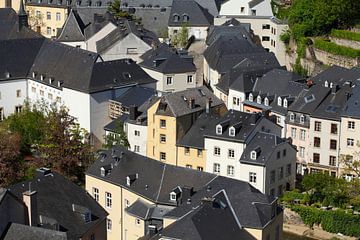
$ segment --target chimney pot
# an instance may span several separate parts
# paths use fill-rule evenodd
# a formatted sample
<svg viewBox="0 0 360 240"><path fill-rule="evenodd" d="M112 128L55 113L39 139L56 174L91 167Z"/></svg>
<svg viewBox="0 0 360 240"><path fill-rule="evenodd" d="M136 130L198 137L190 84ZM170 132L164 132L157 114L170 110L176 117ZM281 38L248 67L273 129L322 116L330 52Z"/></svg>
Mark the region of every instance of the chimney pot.
<svg viewBox="0 0 360 240"><path fill-rule="evenodd" d="M24 192L23 195L23 201L27 208L28 212L28 216L29 226L37 226L38 224L38 219L37 200L37 192L35 191L31 191L29 188L29 191Z"/></svg>

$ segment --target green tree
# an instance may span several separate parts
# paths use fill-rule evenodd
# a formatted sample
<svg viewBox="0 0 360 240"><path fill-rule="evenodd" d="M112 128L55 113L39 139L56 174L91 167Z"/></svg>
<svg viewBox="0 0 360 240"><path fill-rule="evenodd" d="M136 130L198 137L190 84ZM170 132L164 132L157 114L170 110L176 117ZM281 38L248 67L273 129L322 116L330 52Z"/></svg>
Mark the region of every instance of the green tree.
<svg viewBox="0 0 360 240"><path fill-rule="evenodd" d="M187 46L189 35L189 31L188 24L183 24L178 33L174 35L173 36L171 40L172 44L177 47L184 48Z"/></svg>
<svg viewBox="0 0 360 240"><path fill-rule="evenodd" d="M103 147L108 149L115 145L116 146L122 146L127 148L130 147L126 134L124 130L124 124L119 120L115 120L116 122L115 121L116 127L115 125L114 133L110 133L104 136L105 143L103 146Z"/></svg>
<svg viewBox="0 0 360 240"><path fill-rule="evenodd" d="M127 11L122 10L121 7L121 0L115 0L109 5L108 10L116 19L120 19L124 18L130 20L134 20L139 21L139 19L137 19L131 14Z"/></svg>

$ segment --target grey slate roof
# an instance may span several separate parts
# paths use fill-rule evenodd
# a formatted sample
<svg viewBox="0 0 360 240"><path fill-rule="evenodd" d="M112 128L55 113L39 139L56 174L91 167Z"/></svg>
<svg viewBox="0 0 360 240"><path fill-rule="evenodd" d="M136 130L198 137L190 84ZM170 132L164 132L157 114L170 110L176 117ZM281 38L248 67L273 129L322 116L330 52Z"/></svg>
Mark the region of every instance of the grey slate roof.
<svg viewBox="0 0 360 240"><path fill-rule="evenodd" d="M214 17L207 10L194 0L173 0L173 2L169 19L168 26L181 26L186 23L188 26L209 26L213 24ZM175 16L179 17L179 22L175 17Z"/></svg>
<svg viewBox="0 0 360 240"><path fill-rule="evenodd" d="M246 39L251 39L250 30L250 24L247 24L241 23L236 20L231 21L231 20L226 21L223 25L215 26L210 26L206 40L206 44L209 46L217 39L221 36L245 36L248 38ZM229 25L231 24L237 24L235 25Z"/></svg>
<svg viewBox="0 0 360 240"><path fill-rule="evenodd" d="M108 6L111 2L111 0L67 0L69 1L63 0L30 0L26 2L27 7L28 6L42 6L46 7L65 8L92 8L96 8L100 9L102 8L107 9Z"/></svg>
<svg viewBox="0 0 360 240"><path fill-rule="evenodd" d="M206 102L210 97L211 101L212 99L211 108L218 107L224 104L221 100L216 97L207 87L203 86L202 87L192 88L186 90L168 94L160 98L160 103L156 113L162 115L168 115L178 117L197 112L203 111L206 106ZM195 104L194 108L189 108L189 99L194 99Z"/></svg>
<svg viewBox="0 0 360 240"><path fill-rule="evenodd" d="M251 0L249 3L249 8L252 8L263 2L265 0Z"/></svg>
<svg viewBox="0 0 360 240"><path fill-rule="evenodd" d="M131 215L135 216L144 220L147 220L149 216L150 213L151 214L150 210L155 206L153 204L149 204L146 202L140 199L137 199L132 205L125 209L125 211Z"/></svg>
<svg viewBox="0 0 360 240"><path fill-rule="evenodd" d="M196 67L191 56L187 55L181 54L171 47L164 43L161 43L156 49L151 49L143 54L141 57L144 60L140 64L140 66L159 72L166 74L175 73L181 73L194 72L196 71Z"/></svg>
<svg viewBox="0 0 360 240"><path fill-rule="evenodd" d="M25 225L14 223L12 223L8 229L3 239L4 240L58 240L64 240L68 239L66 235L66 233L48 229L37 227L33 227Z"/></svg>
<svg viewBox="0 0 360 240"><path fill-rule="evenodd" d="M136 86L132 87L123 94L113 100L122 104L122 106L130 107L132 105L138 106L138 107L142 105L153 96L156 95L156 90L154 89L144 87L140 86Z"/></svg>
<svg viewBox="0 0 360 240"><path fill-rule="evenodd" d="M115 44L120 41L131 33L135 35L141 40L145 42L146 44L150 46L154 44L154 45L158 45L159 41L155 33L152 32L146 29L132 21L125 20L123 23L119 23L118 27L102 39L96 42L97 51L98 53L102 53L109 49L110 48Z"/></svg>
<svg viewBox="0 0 360 240"><path fill-rule="evenodd" d="M360 118L360 81L357 81L355 86L352 90L351 96L347 102L345 107L341 115L345 117Z"/></svg>
<svg viewBox="0 0 360 240"><path fill-rule="evenodd" d="M79 15L76 10L71 10L70 14L66 20L57 40L63 42L68 42L85 41L85 37L84 33L86 26Z"/></svg>
<svg viewBox="0 0 360 240"><path fill-rule="evenodd" d="M157 204L162 204L176 207L164 216L171 218L179 218L184 216L189 213L194 209L201 205L201 200L205 197L217 196L224 201L219 192L224 190L237 218L243 227L262 228L272 219L271 212L273 199L263 194L248 183L237 180L219 176L213 174L165 164L159 161L153 160L129 151L123 148L114 147L115 151L109 150L105 152L106 156L104 159L98 159L89 169L86 174L122 187ZM191 200L181 201L178 203L170 201L169 194L178 186L185 190L193 187L193 193L185 196ZM100 167L113 163L113 168L110 174L104 177L100 173ZM137 173L138 177L130 186L126 185L126 177ZM121 156L120 160L116 163L111 155ZM260 204L265 206L259 210Z"/></svg>
<svg viewBox="0 0 360 240"><path fill-rule="evenodd" d="M54 172L46 175L40 173L33 179L16 184L9 187L10 192L14 194L17 198L22 199L22 194L29 189L29 184L31 181L31 190L37 192L37 204L38 214L46 218L54 219L60 226L60 230L65 231L67 235L68 239L78 239L84 235L91 228L95 226L105 219L107 215L106 211L81 187L76 185L57 173ZM72 203L73 204L85 207L90 210L93 217L91 222L86 223L82 215L73 211Z"/></svg>

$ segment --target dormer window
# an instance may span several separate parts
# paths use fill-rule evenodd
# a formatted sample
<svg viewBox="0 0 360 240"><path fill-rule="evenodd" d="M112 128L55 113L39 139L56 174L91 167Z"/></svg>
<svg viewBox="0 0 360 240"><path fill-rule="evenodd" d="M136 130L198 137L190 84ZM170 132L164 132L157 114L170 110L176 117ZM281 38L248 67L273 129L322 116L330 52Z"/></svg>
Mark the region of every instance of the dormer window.
<svg viewBox="0 0 360 240"><path fill-rule="evenodd" d="M36 72L32 72L32 78L35 78L36 76Z"/></svg>
<svg viewBox="0 0 360 240"><path fill-rule="evenodd" d="M251 92L249 95L249 101L251 101L252 103L253 99L253 94Z"/></svg>
<svg viewBox="0 0 360 240"><path fill-rule="evenodd" d="M304 124L305 120L305 116L303 115L301 115L300 118L300 123Z"/></svg>
<svg viewBox="0 0 360 240"><path fill-rule="evenodd" d="M333 88L333 83L330 83L330 88Z"/></svg>
<svg viewBox="0 0 360 240"><path fill-rule="evenodd" d="M277 102L278 106L282 106L282 101L281 97L278 97L278 101Z"/></svg>
<svg viewBox="0 0 360 240"><path fill-rule="evenodd" d="M189 16L185 14L183 16L183 22L188 22L189 20Z"/></svg>
<svg viewBox="0 0 360 240"><path fill-rule="evenodd" d="M170 195L170 201L176 201L176 193L175 192L171 192Z"/></svg>
<svg viewBox="0 0 360 240"><path fill-rule="evenodd" d="M325 81L325 87L329 87L329 85L328 81Z"/></svg>
<svg viewBox="0 0 360 240"><path fill-rule="evenodd" d="M174 14L173 17L173 21L175 22L179 22L180 20L180 16L176 14Z"/></svg>
<svg viewBox="0 0 360 240"><path fill-rule="evenodd" d="M230 127L229 130L229 136L234 137L236 132L234 127Z"/></svg>
<svg viewBox="0 0 360 240"><path fill-rule="evenodd" d="M283 107L287 108L288 106L288 100L285 98L283 102Z"/></svg>
<svg viewBox="0 0 360 240"><path fill-rule="evenodd" d="M49 84L52 84L53 82L53 78L49 78Z"/></svg>
<svg viewBox="0 0 360 240"><path fill-rule="evenodd" d="M259 96L261 95L257 96L257 103L260 104L261 104L261 96Z"/></svg>
<svg viewBox="0 0 360 240"><path fill-rule="evenodd" d="M222 133L222 126L221 125L217 125L216 128L216 133L217 135L221 135Z"/></svg>
<svg viewBox="0 0 360 240"><path fill-rule="evenodd" d="M290 121L293 122L294 122L295 118L295 114L294 113L290 113Z"/></svg>
<svg viewBox="0 0 360 240"><path fill-rule="evenodd" d="M264 105L267 106L269 106L269 100L266 96L264 100Z"/></svg>
<svg viewBox="0 0 360 240"><path fill-rule="evenodd" d="M250 152L252 153L250 155L252 156L250 156L252 160L256 160L257 158L257 153L255 150Z"/></svg>
<svg viewBox="0 0 360 240"><path fill-rule="evenodd" d="M105 174L105 169L103 168L101 168L101 176L104 177L105 177L106 173Z"/></svg>
<svg viewBox="0 0 360 240"><path fill-rule="evenodd" d="M126 177L126 182L127 186L130 186L131 185L131 181L129 176Z"/></svg>

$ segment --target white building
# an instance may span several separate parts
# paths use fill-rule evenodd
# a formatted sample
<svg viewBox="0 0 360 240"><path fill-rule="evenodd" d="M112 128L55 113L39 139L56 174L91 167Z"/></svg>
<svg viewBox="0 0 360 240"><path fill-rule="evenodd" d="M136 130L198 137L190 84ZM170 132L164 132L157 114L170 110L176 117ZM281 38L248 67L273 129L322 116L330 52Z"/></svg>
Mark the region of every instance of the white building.
<svg viewBox="0 0 360 240"><path fill-rule="evenodd" d="M221 4L219 15L224 16L273 16L273 14L271 4L271 0L229 0Z"/></svg>

